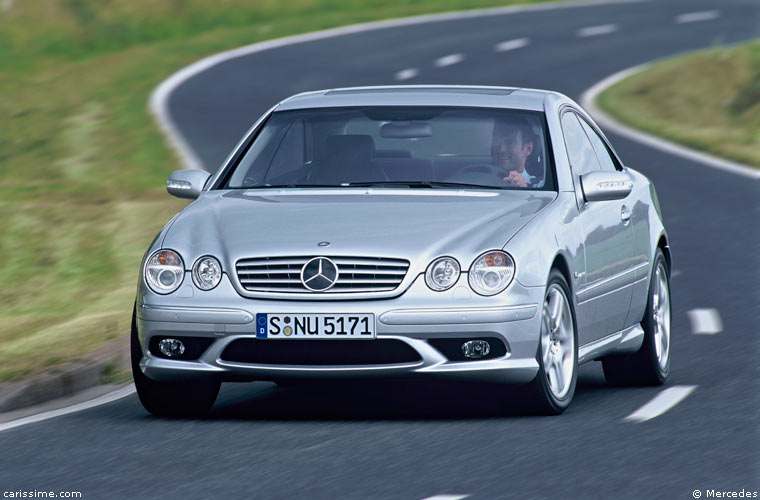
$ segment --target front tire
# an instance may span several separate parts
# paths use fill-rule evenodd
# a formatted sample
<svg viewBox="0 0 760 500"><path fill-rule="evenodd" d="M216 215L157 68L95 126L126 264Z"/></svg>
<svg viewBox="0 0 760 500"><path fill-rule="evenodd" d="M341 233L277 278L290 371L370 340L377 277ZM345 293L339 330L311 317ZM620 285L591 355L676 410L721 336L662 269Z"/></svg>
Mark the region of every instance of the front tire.
<svg viewBox="0 0 760 500"><path fill-rule="evenodd" d="M606 357L602 360L605 377L610 384L621 386L663 385L670 372L670 320L671 316L670 301L669 271L662 251L658 249L655 255L653 269L648 294L648 300L644 317L641 325L645 333L641 348L636 353L628 355L614 355Z"/></svg>
<svg viewBox="0 0 760 500"><path fill-rule="evenodd" d="M207 379L202 379L172 382L158 381L151 379L144 374L140 368L139 363L143 355L137 331L135 311L133 311L130 345L131 349L131 361L133 377L139 399L145 409L152 414L159 416L177 417L200 416L208 412L215 402L221 385L218 381Z"/></svg>
<svg viewBox="0 0 760 500"><path fill-rule="evenodd" d="M563 275L556 269L550 273L543 306L540 339L537 356L539 367L538 375L531 384L530 389L537 410L542 414L557 415L565 411L572 401L576 387L578 363L577 334L575 315L568 284Z"/></svg>

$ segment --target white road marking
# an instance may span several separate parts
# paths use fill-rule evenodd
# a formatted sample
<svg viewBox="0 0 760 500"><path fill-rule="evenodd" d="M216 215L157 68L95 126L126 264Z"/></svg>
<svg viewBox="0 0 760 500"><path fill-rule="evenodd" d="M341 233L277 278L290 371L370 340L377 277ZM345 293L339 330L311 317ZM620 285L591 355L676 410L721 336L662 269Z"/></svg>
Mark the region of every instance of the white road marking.
<svg viewBox="0 0 760 500"><path fill-rule="evenodd" d="M528 45L530 41L528 38L520 38L502 42L494 46L494 51L498 52L502 52L509 51L524 47Z"/></svg>
<svg viewBox="0 0 760 500"><path fill-rule="evenodd" d="M716 19L719 15L719 11L715 10L711 10L709 11L702 11L698 12L686 13L678 15L675 19L675 23L680 24L696 22L700 22L712 20Z"/></svg>
<svg viewBox="0 0 760 500"><path fill-rule="evenodd" d="M448 494L444 494L446 495L438 495L430 497L428 497L422 500L461 500L470 496L469 494L467 495L461 495L453 494L455 495Z"/></svg>
<svg viewBox="0 0 760 500"><path fill-rule="evenodd" d="M612 33L618 31L618 26L615 24L608 24L604 25L594 26L582 28L577 31L577 36L582 37L587 37L604 35Z"/></svg>
<svg viewBox="0 0 760 500"><path fill-rule="evenodd" d="M693 391L698 387L696 386L674 386L659 393L655 398L633 413L624 419L626 421L641 422L649 420L666 412L684 399Z"/></svg>
<svg viewBox="0 0 760 500"><path fill-rule="evenodd" d="M416 68L409 68L400 71L395 74L395 79L399 81L407 80L415 77L419 75L419 70Z"/></svg>
<svg viewBox="0 0 760 500"><path fill-rule="evenodd" d="M0 432L25 425L42 421L64 415L81 411L112 402L130 395L135 392L135 388L134 384L130 384L115 391L92 400L66 407L30 416L4 423L0 423Z"/></svg>
<svg viewBox="0 0 760 500"><path fill-rule="evenodd" d="M647 146L655 148L666 153L676 155L702 164L713 168L754 179L760 179L760 170L743 164L721 158L674 143L644 132L626 126L618 122L597 107L595 101L598 95L613 85L633 75L646 70L654 63L650 62L625 69L611 75L593 85L582 94L580 103L595 119L598 124L604 128Z"/></svg>
<svg viewBox="0 0 760 500"><path fill-rule="evenodd" d="M465 56L460 53L455 53L436 59L434 63L435 67L444 67L456 64L464 60Z"/></svg>
<svg viewBox="0 0 760 500"><path fill-rule="evenodd" d="M358 24L265 41L241 47L209 56L181 69L159 84L151 95L148 107L179 157L185 168L203 170L204 166L197 154L190 146L169 113L168 99L175 89L191 78L225 61L277 48L347 35L403 26L413 26L428 23L531 12L539 12L611 5L642 3L648 0L582 0L566 2L554 2L530 5L510 6L432 14Z"/></svg>
<svg viewBox="0 0 760 500"><path fill-rule="evenodd" d="M697 334L710 335L719 333L723 330L723 326L720 314L716 309L691 309L687 314L691 324L693 334Z"/></svg>

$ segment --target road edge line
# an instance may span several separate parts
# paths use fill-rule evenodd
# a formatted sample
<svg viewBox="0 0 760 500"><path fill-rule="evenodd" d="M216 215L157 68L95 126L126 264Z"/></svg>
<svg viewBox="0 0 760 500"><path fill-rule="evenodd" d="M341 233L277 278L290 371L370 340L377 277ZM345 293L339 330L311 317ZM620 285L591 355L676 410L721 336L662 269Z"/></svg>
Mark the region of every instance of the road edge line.
<svg viewBox="0 0 760 500"><path fill-rule="evenodd" d="M32 415L8 422L0 423L0 432L30 424L81 411L112 402L119 400L136 392L135 385L131 383L123 387L103 395L91 400L69 406Z"/></svg>
<svg viewBox="0 0 760 500"><path fill-rule="evenodd" d="M184 168L204 170L203 163L187 142L170 116L168 105L169 99L174 90L187 80L200 73L218 64L236 58L281 47L340 36L389 28L488 16L597 6L602 5L625 4L647 2L651 0L582 0L571 2L553 2L540 4L518 5L428 14L362 23L295 35L259 42L225 51L203 58L180 69L161 82L150 95L148 108L167 139L171 148L176 152Z"/></svg>
<svg viewBox="0 0 760 500"><path fill-rule="evenodd" d="M600 126L624 137L673 155L696 161L706 166L754 179L760 179L760 170L740 163L725 159L681 145L645 132L624 125L597 107L596 102L599 95L608 88L625 79L647 69L660 60L656 60L627 68L608 76L590 87L581 94L580 103L594 118Z"/></svg>

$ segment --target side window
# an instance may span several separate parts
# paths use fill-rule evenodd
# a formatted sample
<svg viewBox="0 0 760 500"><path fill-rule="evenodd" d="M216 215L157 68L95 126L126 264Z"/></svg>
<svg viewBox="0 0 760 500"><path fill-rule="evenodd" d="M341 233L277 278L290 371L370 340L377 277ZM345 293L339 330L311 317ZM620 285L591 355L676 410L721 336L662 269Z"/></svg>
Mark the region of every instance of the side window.
<svg viewBox="0 0 760 500"><path fill-rule="evenodd" d="M567 112L562 115L561 122L565 143L572 169L575 175L583 175L590 172L601 170L597 157L591 144L577 118L575 113Z"/></svg>
<svg viewBox="0 0 760 500"><path fill-rule="evenodd" d="M580 120L587 135L590 140L598 158L602 171L617 171L616 165L611 155L604 142L594 129L587 124L585 120Z"/></svg>

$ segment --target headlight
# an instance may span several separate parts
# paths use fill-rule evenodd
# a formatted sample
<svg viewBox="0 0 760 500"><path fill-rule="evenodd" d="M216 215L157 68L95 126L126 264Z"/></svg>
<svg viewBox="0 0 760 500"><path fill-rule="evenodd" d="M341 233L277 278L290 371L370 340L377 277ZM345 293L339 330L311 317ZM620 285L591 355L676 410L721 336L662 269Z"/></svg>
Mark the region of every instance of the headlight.
<svg viewBox="0 0 760 500"><path fill-rule="evenodd" d="M184 264L179 254L171 250L160 250L153 253L146 262L144 270L145 281L153 291L159 294L167 294L176 290L182 283L184 276Z"/></svg>
<svg viewBox="0 0 760 500"><path fill-rule="evenodd" d="M461 269L459 264L453 257L442 257L433 261L428 267L425 274L425 279L427 284L432 290L439 291L443 291L449 289L456 283L459 278Z"/></svg>
<svg viewBox="0 0 760 500"><path fill-rule="evenodd" d="M491 251L482 255L473 263L468 274L469 283L472 289L478 294L488 296L494 295L504 290L511 282L515 273L515 263L511 256L505 252L501 251Z"/></svg>
<svg viewBox="0 0 760 500"><path fill-rule="evenodd" d="M210 290L216 287L220 282L222 274L222 270L221 265L217 259L211 256L204 256L197 260L192 271L192 278L195 285L202 290Z"/></svg>

